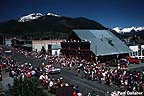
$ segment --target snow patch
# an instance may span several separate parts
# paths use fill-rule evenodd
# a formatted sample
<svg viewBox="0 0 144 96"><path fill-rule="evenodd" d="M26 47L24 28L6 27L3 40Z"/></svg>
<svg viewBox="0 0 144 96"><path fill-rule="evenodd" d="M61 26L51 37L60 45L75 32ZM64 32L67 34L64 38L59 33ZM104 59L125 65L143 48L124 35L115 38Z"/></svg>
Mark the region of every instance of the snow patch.
<svg viewBox="0 0 144 96"><path fill-rule="evenodd" d="M128 33L132 31L133 30L137 32L140 31L144 30L144 27L137 27L131 26L133 27L126 28L116 27L112 29L119 33Z"/></svg>
<svg viewBox="0 0 144 96"><path fill-rule="evenodd" d="M121 27L116 27L112 29L114 30L119 33L120 33L121 29Z"/></svg>
<svg viewBox="0 0 144 96"><path fill-rule="evenodd" d="M52 13L47 13L47 15L52 16L60 17L62 16Z"/></svg>
<svg viewBox="0 0 144 96"><path fill-rule="evenodd" d="M33 20L38 19L38 18L43 16L43 14L39 13L34 13L30 14L26 16L21 17L19 21L18 19L18 22L24 22Z"/></svg>
<svg viewBox="0 0 144 96"><path fill-rule="evenodd" d="M45 16L45 14L37 13L33 13L22 17L17 21L20 22L25 22L34 20L39 18L43 16ZM47 15L52 16L60 17L61 16L53 13L47 13Z"/></svg>

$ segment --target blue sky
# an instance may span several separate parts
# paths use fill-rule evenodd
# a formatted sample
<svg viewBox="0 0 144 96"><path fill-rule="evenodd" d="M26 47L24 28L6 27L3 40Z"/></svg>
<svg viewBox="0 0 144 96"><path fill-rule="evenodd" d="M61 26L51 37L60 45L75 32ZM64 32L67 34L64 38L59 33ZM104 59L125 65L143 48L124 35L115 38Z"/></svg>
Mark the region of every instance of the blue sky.
<svg viewBox="0 0 144 96"><path fill-rule="evenodd" d="M136 26L136 27L140 26L144 26L144 0L6 0L2 1L2 0L0 2L0 22L1 22L12 19L16 19L22 16L27 15L31 13L39 12L45 14L49 12L55 13L60 15L74 17L85 17L96 21L100 23L106 27L112 28L117 26L124 27Z"/></svg>

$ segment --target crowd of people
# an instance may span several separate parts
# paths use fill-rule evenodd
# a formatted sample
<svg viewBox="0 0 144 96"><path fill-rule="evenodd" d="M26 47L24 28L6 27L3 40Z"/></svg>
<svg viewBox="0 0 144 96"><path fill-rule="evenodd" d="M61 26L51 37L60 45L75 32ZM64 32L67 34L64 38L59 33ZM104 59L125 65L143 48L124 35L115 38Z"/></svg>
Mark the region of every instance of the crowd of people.
<svg viewBox="0 0 144 96"><path fill-rule="evenodd" d="M31 63L27 62L26 63L22 63L15 61L13 57L10 55L8 56L7 57L3 51L5 49L2 47L0 47L1 51L0 49L0 63L1 61L0 65L3 70L3 68L7 69L8 72L9 70L9 76L15 79L17 79L22 78L22 79L26 78L30 78L34 77L38 79L43 87L47 89L48 89L48 91L55 94L56 93L56 89L61 88L59 87L64 87L73 86L73 88L72 88L74 96L81 96L82 93L80 91L78 87L79 86L75 86L71 84L67 81L61 76L57 77L53 77L53 76L49 74L49 69L50 71L52 67L53 69L52 61L50 64L46 65L42 63L39 67L36 67L34 68ZM17 52L19 52L18 50Z"/></svg>
<svg viewBox="0 0 144 96"><path fill-rule="evenodd" d="M51 68L55 66L59 66L62 68L68 68L69 70L74 69L80 77L85 78L91 80L95 80L100 83L104 83L109 86L110 86L113 84L117 85L119 87L125 91L125 90L129 91L133 91L144 92L144 72L134 71L130 71L126 69L124 69L120 66L114 69L111 68L106 66L105 64L101 64L101 62L100 61L94 62L89 62L85 60L80 60L79 58L75 57L67 58L66 56L62 55L58 56L54 56L46 54L44 54L41 52L28 52L24 50L20 49L14 49L13 51L25 56L34 58L38 60L43 60L48 61L48 65L42 64L43 65L37 68L34 68L30 63L20 64L19 63L14 61L14 59L10 57L10 58L3 57L1 60L1 62L2 62L10 67L10 76L14 78L20 77L25 78L30 78L33 76L37 77L40 81L42 85L42 86L47 87L49 91L54 90L59 87L67 86L71 85L67 82L64 82L63 78L62 76L56 79L53 79L55 78L49 76L49 73L48 73ZM73 95L76 96L81 92L79 92L78 91L77 95Z"/></svg>
<svg viewBox="0 0 144 96"><path fill-rule="evenodd" d="M58 56L54 56L43 54L36 52L30 52L22 51L21 49L20 53L24 54L26 56L32 56L36 58L37 59L42 59L46 60L50 62L50 64L57 64L61 66L61 68L63 68L67 67L69 69L75 69L78 73L79 74L84 73L84 75L80 75L87 79L94 80L98 81L99 83L103 83L103 82L108 85L111 86L111 84L114 84L125 90L134 91L144 91L144 72L140 72L136 70L132 71L130 71L119 66L117 68L113 69L109 67L106 67L106 65L100 63L100 61L96 62L97 63L91 62L90 62L83 60L79 60L78 58L74 57L68 58L62 55Z"/></svg>

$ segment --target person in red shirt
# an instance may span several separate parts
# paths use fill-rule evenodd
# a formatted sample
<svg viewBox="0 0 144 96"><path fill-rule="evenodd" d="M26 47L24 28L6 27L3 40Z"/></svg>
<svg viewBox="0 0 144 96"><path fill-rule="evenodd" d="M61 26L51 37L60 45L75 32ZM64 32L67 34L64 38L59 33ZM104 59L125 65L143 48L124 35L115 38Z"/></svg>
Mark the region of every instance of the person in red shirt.
<svg viewBox="0 0 144 96"><path fill-rule="evenodd" d="M77 96L77 92L75 91L73 91L73 95L71 96Z"/></svg>
<svg viewBox="0 0 144 96"><path fill-rule="evenodd" d="M31 78L32 77L32 73L31 72L27 72L26 75L27 78Z"/></svg>

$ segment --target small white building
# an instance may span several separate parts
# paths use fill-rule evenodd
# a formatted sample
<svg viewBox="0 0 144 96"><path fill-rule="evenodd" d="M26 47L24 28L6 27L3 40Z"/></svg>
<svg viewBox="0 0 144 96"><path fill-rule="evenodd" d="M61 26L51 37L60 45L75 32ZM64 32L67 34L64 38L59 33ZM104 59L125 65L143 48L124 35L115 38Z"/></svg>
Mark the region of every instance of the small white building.
<svg viewBox="0 0 144 96"><path fill-rule="evenodd" d="M41 51L42 47L44 47L48 53L48 51L50 51L52 55L59 55L60 53L61 47L61 43L60 42L64 41L62 40L32 40L32 51Z"/></svg>
<svg viewBox="0 0 144 96"><path fill-rule="evenodd" d="M130 56L134 56L132 57L137 56L138 56L139 49L138 45L133 45L135 46L129 46L129 47L132 51L130 55Z"/></svg>
<svg viewBox="0 0 144 96"><path fill-rule="evenodd" d="M132 51L130 54L130 56L135 58L135 57L139 59L144 59L144 45L135 45L133 46L129 46L129 47Z"/></svg>
<svg viewBox="0 0 144 96"><path fill-rule="evenodd" d="M5 46L11 46L12 45L12 41L11 43L12 39L5 39Z"/></svg>

